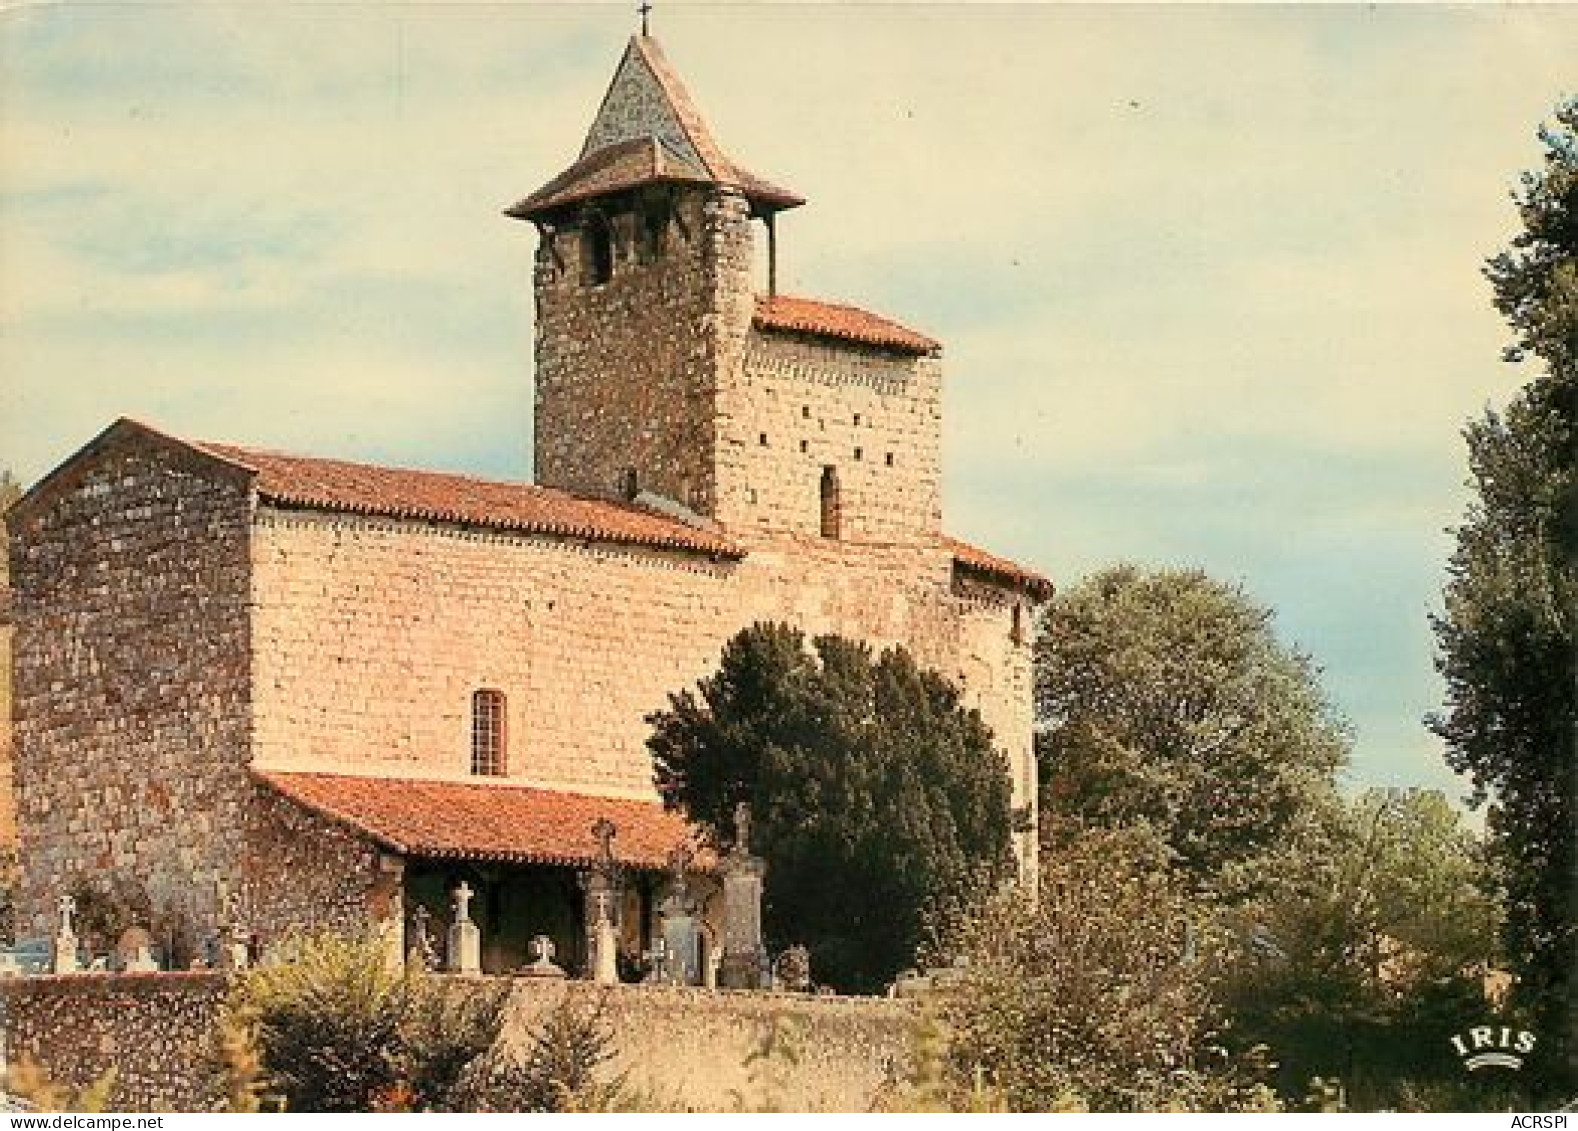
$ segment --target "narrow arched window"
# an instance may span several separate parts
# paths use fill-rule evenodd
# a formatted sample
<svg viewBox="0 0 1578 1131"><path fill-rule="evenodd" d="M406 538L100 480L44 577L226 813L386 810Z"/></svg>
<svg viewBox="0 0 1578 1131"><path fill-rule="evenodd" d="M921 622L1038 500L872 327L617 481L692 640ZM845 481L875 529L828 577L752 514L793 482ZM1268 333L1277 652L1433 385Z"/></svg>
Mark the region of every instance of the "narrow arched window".
<svg viewBox="0 0 1578 1131"><path fill-rule="evenodd" d="M473 775L504 776L507 770L505 696L500 690L482 689L474 692L472 699L472 746L471 771Z"/></svg>
<svg viewBox="0 0 1578 1131"><path fill-rule="evenodd" d="M583 284L589 286L606 283L612 275L613 261L613 242L612 231L607 219L597 212L587 216L583 232Z"/></svg>
<svg viewBox="0 0 1578 1131"><path fill-rule="evenodd" d="M625 499L635 500L641 491L639 474L636 468L627 468L621 473L620 482L620 493Z"/></svg>
<svg viewBox="0 0 1578 1131"><path fill-rule="evenodd" d="M822 473L820 487L820 527L823 538L840 538L841 511L840 492L837 470L832 466L824 466Z"/></svg>

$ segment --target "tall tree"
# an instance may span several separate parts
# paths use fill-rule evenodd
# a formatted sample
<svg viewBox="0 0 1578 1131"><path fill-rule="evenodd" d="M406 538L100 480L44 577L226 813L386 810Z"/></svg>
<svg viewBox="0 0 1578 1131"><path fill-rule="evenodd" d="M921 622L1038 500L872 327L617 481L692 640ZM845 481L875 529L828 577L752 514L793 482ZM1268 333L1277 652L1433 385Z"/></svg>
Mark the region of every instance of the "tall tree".
<svg viewBox="0 0 1578 1131"><path fill-rule="evenodd" d="M1448 1038L1484 1011L1485 978L1496 957L1497 904L1482 841L1463 826L1459 813L1437 790L1370 791L1300 829L1264 863L1273 880L1266 896L1228 915L1245 952L1230 967L1222 985L1237 1045L1268 1045L1284 1095L1294 1101L1306 1095L1314 1078L1341 1080L1349 1105L1362 1108L1494 1103L1500 1095L1478 1087L1484 1080L1465 1080Z"/></svg>
<svg viewBox="0 0 1578 1131"><path fill-rule="evenodd" d="M1149 570L1123 565L1101 571L1055 597L1047 609L1036 651L1036 694L1045 814L1052 837L1061 826L1148 825L1156 829L1197 884L1229 895L1255 886L1254 861L1313 809L1331 802L1333 773L1346 759L1347 737L1323 697L1312 662L1275 639L1269 611L1256 607L1238 588L1215 581L1197 571Z"/></svg>
<svg viewBox="0 0 1578 1131"><path fill-rule="evenodd" d="M1558 106L1554 124L1539 130L1545 149L1543 169L1525 175L1514 195L1524 228L1486 267L1498 307L1515 332L1505 358L1534 371L1503 413L1489 412L1465 428L1473 497L1448 566L1444 615L1433 619L1438 645L1437 667L1446 680L1446 709L1429 723L1444 740L1448 764L1472 777L1476 803L1490 802L1487 827L1501 863L1507 898L1504 939L1507 958L1518 978L1515 995L1539 1029L1544 1055L1536 1062L1553 1088L1570 1092L1578 1083L1572 972L1578 965L1578 931L1575 927L1575 806L1578 628L1578 336L1578 99Z"/></svg>
<svg viewBox="0 0 1578 1131"><path fill-rule="evenodd" d="M955 944L966 960L943 985L942 1011L952 1033L951 1061L965 1081L980 1073L1013 1111L1043 1111L1087 1107L1096 1111L1223 1110L1252 1106L1267 1099L1252 1084L1251 1062L1227 1060L1218 1044L1223 1017L1214 993L1214 961L1223 941L1214 929L1207 906L1194 898L1152 829L1084 830L1044 857L1038 901L1028 908L1020 891L1004 892L966 921Z"/></svg>
<svg viewBox="0 0 1578 1131"><path fill-rule="evenodd" d="M991 889L1010 872L1010 786L1006 763L977 712L963 708L957 690L942 677L920 669L906 651L894 647L875 657L866 645L833 636L819 637L808 651L803 634L786 626L760 624L742 631L725 646L718 673L671 697L669 708L649 716L658 789L722 844L733 839L735 805L743 800L752 806L751 848L768 861L763 925L772 946L804 943L811 951L814 977L847 990L876 990L914 960L928 916Z"/></svg>

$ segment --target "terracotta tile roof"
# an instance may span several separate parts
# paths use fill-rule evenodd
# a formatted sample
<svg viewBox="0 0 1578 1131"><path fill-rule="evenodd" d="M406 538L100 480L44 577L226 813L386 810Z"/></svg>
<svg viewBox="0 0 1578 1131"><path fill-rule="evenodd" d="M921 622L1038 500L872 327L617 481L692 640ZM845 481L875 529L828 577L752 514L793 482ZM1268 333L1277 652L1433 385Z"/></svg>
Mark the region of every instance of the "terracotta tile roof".
<svg viewBox="0 0 1578 1131"><path fill-rule="evenodd" d="M527 219L580 200L655 182L715 183L713 177L655 136L634 139L601 149L579 161L507 211L508 215Z"/></svg>
<svg viewBox="0 0 1578 1131"><path fill-rule="evenodd" d="M917 355L928 355L941 350L941 344L933 339L882 317L854 307L782 295L757 297L754 322L757 327L848 340Z"/></svg>
<svg viewBox="0 0 1578 1131"><path fill-rule="evenodd" d="M454 523L575 538L690 551L731 558L743 557L744 551L722 536L636 506L585 498L533 485L489 481L456 474L391 468L203 442L190 445L255 474L254 487L262 498L285 506Z"/></svg>
<svg viewBox="0 0 1578 1131"><path fill-rule="evenodd" d="M346 826L395 853L423 858L586 866L595 860L598 846L591 827L605 817L616 825L613 853L620 864L646 870L661 870L675 846L697 847L693 829L677 814L664 810L660 803L567 793L496 782L482 783L255 770L254 777L304 809ZM712 857L700 852L697 863L708 867Z"/></svg>
<svg viewBox="0 0 1578 1131"><path fill-rule="evenodd" d="M759 212L784 210L805 203L801 196L737 166L722 150L655 40L646 35L632 36L575 163L532 194L505 211L507 216L535 220L563 206L593 196L660 181L691 181L739 189ZM636 116L607 112L626 95L643 109ZM632 158L633 149L645 146L646 156ZM655 84L657 99L645 97L650 84Z"/></svg>
<svg viewBox="0 0 1578 1131"><path fill-rule="evenodd" d="M1054 587L1050 579L1012 561L991 554L975 546L944 536L944 543L951 551L955 564L965 569L998 581L1006 581L1025 590L1037 600L1044 600L1053 595Z"/></svg>

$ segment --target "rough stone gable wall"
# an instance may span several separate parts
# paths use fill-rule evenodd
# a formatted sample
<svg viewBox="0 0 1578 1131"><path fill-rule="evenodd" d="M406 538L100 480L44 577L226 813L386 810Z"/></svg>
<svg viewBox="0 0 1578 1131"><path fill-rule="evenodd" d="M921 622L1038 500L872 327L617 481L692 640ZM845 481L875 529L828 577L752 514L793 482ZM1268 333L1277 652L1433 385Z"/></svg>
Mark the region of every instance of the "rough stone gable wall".
<svg viewBox="0 0 1578 1131"><path fill-rule="evenodd" d="M719 519L732 528L758 528L820 536L823 468L835 467L839 484L840 538L856 542L933 543L941 528L941 397L940 362L857 345L773 332L751 331L741 367L720 393Z"/></svg>
<svg viewBox="0 0 1578 1131"><path fill-rule="evenodd" d="M709 514L714 504L713 470L717 335L724 320L718 305L749 289L750 235L743 199L725 192L674 191L675 219L667 226L662 251L648 263L642 252L634 204L603 204L613 231L614 268L608 282L587 285L584 227L567 227L541 240L536 262L535 479L539 484L593 494L617 494L627 468L638 471L641 486Z"/></svg>
<svg viewBox="0 0 1578 1131"><path fill-rule="evenodd" d="M399 864L345 826L311 814L261 784L255 787L249 817L243 870L246 898L243 920L265 948L293 929L357 934L367 929L370 922L398 921L402 910L398 897Z"/></svg>
<svg viewBox="0 0 1578 1131"><path fill-rule="evenodd" d="M12 515L11 569L17 626L14 647L16 777L22 870L18 932L35 935L52 933L53 902L75 878L86 874L115 875L144 884L156 910L201 930L210 929L222 894L236 890L236 865L249 786L244 769L248 735L248 492L244 481L176 444L135 436L86 457Z"/></svg>

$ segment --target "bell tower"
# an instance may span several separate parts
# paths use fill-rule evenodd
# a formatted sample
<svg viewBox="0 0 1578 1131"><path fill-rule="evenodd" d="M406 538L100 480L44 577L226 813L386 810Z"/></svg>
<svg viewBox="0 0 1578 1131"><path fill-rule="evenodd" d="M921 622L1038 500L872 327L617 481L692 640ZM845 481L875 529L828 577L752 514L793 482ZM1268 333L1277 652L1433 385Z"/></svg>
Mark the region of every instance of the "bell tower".
<svg viewBox="0 0 1578 1131"><path fill-rule="evenodd" d="M804 203L800 197L739 168L722 152L653 38L643 32L630 40L574 164L505 213L534 223L539 235L535 263L535 479L538 484L596 496L660 495L708 517L717 513L720 381L738 366L753 317L754 219L771 226L776 212Z"/></svg>

